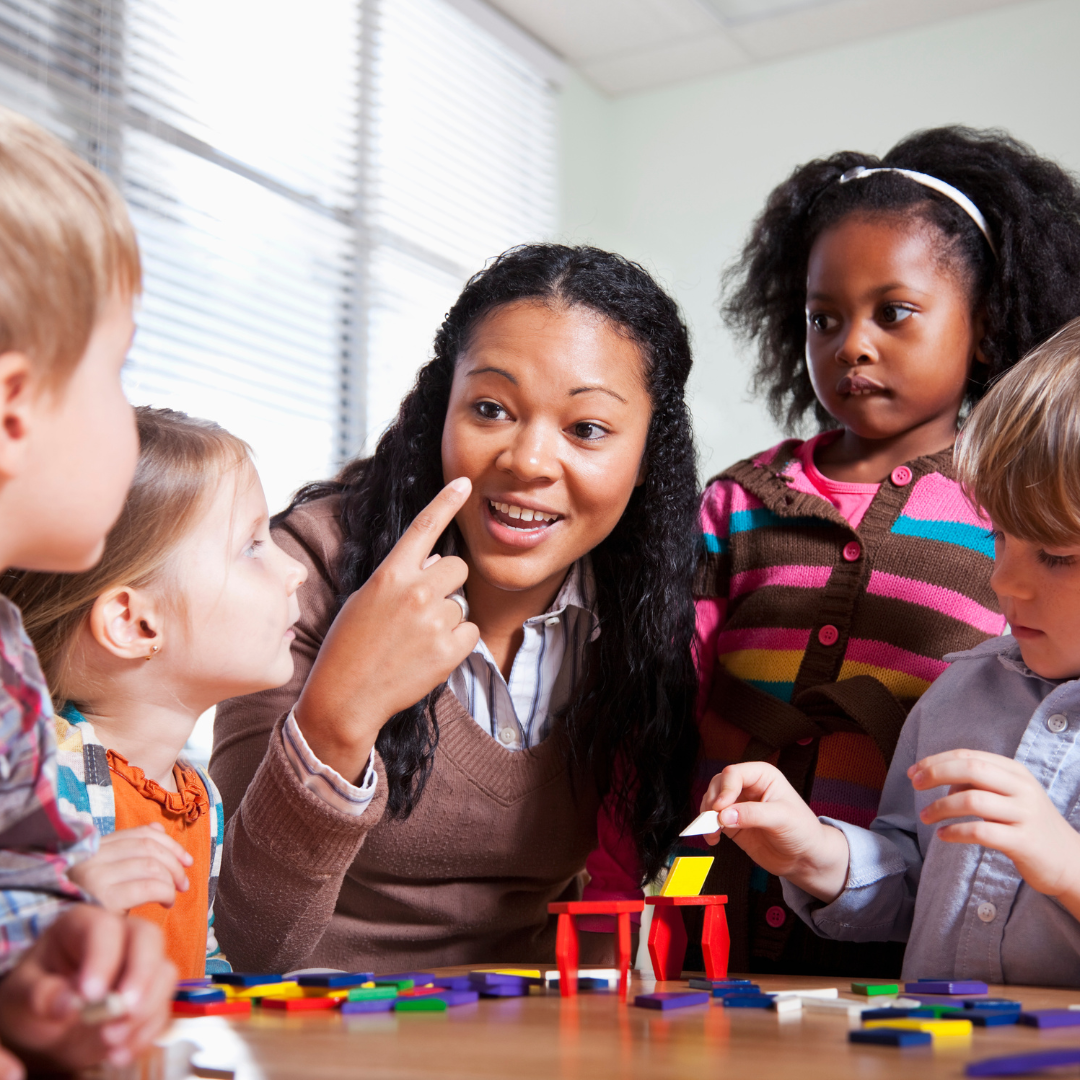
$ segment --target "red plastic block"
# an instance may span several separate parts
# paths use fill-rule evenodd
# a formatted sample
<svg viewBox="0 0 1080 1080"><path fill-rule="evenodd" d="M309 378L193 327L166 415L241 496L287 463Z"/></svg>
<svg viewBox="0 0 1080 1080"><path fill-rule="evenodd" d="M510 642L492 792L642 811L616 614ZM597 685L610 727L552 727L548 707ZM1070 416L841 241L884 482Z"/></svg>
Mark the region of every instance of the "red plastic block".
<svg viewBox="0 0 1080 1080"><path fill-rule="evenodd" d="M619 989L620 1000L626 1001L628 992L631 938L629 917L631 913L643 911L644 900L624 900L620 901L589 901L555 902L548 905L549 914L558 914L556 945L556 955L560 976L560 995L564 997L575 996L578 988L579 948L575 916L581 914L612 914L618 917L617 938L617 966L620 972Z"/></svg>
<svg viewBox="0 0 1080 1080"><path fill-rule="evenodd" d="M201 1004L174 1001L172 1005L173 1014L179 1016L250 1015L251 1010L251 1000L245 999L241 1000Z"/></svg>

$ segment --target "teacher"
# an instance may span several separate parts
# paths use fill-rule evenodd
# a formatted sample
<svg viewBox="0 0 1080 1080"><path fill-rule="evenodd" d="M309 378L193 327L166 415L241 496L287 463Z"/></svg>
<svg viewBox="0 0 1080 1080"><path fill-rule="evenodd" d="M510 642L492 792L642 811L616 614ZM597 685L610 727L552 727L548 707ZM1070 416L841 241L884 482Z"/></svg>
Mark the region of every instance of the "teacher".
<svg viewBox="0 0 1080 1080"><path fill-rule="evenodd" d="M227 702L218 709L211 772L230 814L215 909L218 938L235 969L278 973L303 966L386 971L479 962L553 960L554 926L547 903L580 897L585 859L597 845L598 816L607 833L605 851L621 852L635 875L654 876L686 815L695 757L692 581L697 510L694 456L684 391L691 364L687 334L674 303L640 266L596 249L533 244L504 254L470 280L436 335L434 352L371 458L347 464L337 480L304 488L275 525L274 540L309 569L295 632L293 679L282 688ZM584 956L603 960L612 943L597 933Z"/></svg>

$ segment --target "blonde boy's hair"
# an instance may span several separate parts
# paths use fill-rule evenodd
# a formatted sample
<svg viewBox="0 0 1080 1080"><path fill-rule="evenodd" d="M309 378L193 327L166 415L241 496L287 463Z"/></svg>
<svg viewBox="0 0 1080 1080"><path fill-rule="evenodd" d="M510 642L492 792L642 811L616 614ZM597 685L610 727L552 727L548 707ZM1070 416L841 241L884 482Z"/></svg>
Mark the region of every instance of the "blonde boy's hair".
<svg viewBox="0 0 1080 1080"><path fill-rule="evenodd" d="M123 585L142 589L161 580L172 554L205 514L226 474L250 464L250 449L246 443L211 421L193 418L174 410L141 407L134 409L141 448L133 482L120 517L108 535L102 560L91 570L76 574L10 571L0 580L0 590L21 609L24 625L34 645L55 701L80 700L79 689L72 683L72 654L79 630L87 619L96 599L109 589Z"/></svg>
<svg viewBox="0 0 1080 1080"><path fill-rule="evenodd" d="M1073 320L998 379L977 406L964 426L955 455L961 483L974 503L984 508L997 529L1030 542L1059 547L1080 544L1080 318Z"/></svg>
<svg viewBox="0 0 1080 1080"><path fill-rule="evenodd" d="M94 325L112 293L133 297L141 291L141 267L136 237L123 200L110 181L40 127L16 113L0 107L0 353L19 351L30 357L45 384L57 386L67 379L84 353Z"/></svg>

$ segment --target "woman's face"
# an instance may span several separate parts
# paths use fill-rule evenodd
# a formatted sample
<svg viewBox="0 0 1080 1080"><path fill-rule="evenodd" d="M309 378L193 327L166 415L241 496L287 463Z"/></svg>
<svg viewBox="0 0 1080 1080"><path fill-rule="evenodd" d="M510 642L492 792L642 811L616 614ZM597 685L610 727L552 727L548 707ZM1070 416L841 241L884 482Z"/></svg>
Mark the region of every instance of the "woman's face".
<svg viewBox="0 0 1080 1080"><path fill-rule="evenodd" d="M472 493L456 519L466 545L471 577L478 575L491 585L512 592L547 586L557 589L570 565L607 537L620 519L635 486L644 479L644 451L652 413L640 348L605 317L587 308L520 301L497 308L474 328L470 345L456 364L442 441L442 462L445 482L464 475L472 481Z"/></svg>

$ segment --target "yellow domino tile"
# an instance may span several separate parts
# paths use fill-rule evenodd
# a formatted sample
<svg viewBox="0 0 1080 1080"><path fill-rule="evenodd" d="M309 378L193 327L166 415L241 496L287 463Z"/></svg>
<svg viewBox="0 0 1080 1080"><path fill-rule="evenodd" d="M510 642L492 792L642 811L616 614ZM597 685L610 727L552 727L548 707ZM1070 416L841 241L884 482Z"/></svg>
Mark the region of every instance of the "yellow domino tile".
<svg viewBox="0 0 1080 1080"><path fill-rule="evenodd" d="M675 859L661 890L660 896L699 896L714 861L714 857L698 857L680 856Z"/></svg>
<svg viewBox="0 0 1080 1080"><path fill-rule="evenodd" d="M971 1034L973 1026L971 1020L957 1019L938 1019L903 1018L895 1020L874 1020L865 1022L863 1026L868 1029L875 1028L886 1028L927 1032L937 1036L957 1036Z"/></svg>
<svg viewBox="0 0 1080 1080"><path fill-rule="evenodd" d="M279 999L300 998L304 996L303 989L295 982L281 982L246 988L225 987L228 1001L261 998L275 998Z"/></svg>
<svg viewBox="0 0 1080 1080"><path fill-rule="evenodd" d="M348 998L349 993L352 988L334 988L334 989L322 987L301 987L303 997L313 997L339 999L344 1000Z"/></svg>
<svg viewBox="0 0 1080 1080"><path fill-rule="evenodd" d="M518 976L524 978L541 978L541 971L537 969L513 968L481 968L479 969L470 969L474 972Z"/></svg>

